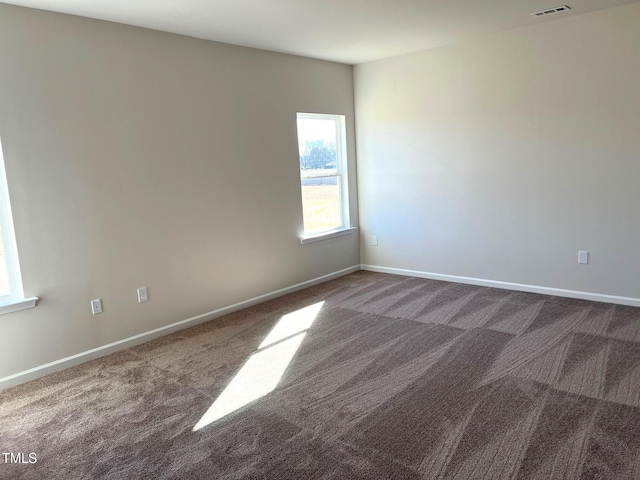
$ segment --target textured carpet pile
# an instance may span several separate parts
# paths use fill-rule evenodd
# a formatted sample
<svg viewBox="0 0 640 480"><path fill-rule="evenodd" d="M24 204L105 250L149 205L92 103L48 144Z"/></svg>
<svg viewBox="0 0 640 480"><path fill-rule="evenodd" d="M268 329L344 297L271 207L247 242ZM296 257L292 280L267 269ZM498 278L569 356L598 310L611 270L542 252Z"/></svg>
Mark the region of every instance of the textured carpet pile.
<svg viewBox="0 0 640 480"><path fill-rule="evenodd" d="M635 308L369 272L358 272L78 366L0 392L0 451L37 455L37 463L6 463L0 455L0 478L5 479L263 479L640 479L640 309ZM206 412L249 392L255 400L194 431ZM238 379L250 368L258 368L258 377L244 385ZM293 312L316 310L323 301L316 318L305 318ZM269 368L285 373L272 378Z"/></svg>

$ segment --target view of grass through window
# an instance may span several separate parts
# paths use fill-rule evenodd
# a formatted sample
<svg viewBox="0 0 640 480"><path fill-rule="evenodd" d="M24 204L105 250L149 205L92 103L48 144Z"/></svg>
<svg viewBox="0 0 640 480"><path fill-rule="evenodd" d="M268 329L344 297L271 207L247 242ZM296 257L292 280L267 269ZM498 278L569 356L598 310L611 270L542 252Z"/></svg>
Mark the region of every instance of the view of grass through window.
<svg viewBox="0 0 640 480"><path fill-rule="evenodd" d="M341 176L337 146L338 141L337 123L334 118L313 118L309 115L302 116L298 115L298 135L304 226L305 234L311 234L338 229L342 226L341 210Z"/></svg>
<svg viewBox="0 0 640 480"><path fill-rule="evenodd" d="M339 190L337 184L337 179L334 178L334 185L302 185L302 192L305 231L310 233L335 229L340 226Z"/></svg>

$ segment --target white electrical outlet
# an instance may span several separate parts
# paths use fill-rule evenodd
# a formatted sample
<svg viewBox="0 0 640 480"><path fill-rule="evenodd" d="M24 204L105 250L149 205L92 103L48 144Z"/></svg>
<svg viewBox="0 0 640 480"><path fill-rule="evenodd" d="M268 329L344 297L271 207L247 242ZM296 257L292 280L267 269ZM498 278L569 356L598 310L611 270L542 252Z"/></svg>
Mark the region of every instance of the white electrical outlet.
<svg viewBox="0 0 640 480"><path fill-rule="evenodd" d="M138 302L141 303L145 302L149 300L147 287L142 287L137 289L138 298Z"/></svg>
<svg viewBox="0 0 640 480"><path fill-rule="evenodd" d="M588 251L579 251L578 254L578 263L581 264L588 264Z"/></svg>
<svg viewBox="0 0 640 480"><path fill-rule="evenodd" d="M378 237L377 235L373 235L372 238L372 245L374 246L378 246Z"/></svg>
<svg viewBox="0 0 640 480"><path fill-rule="evenodd" d="M101 299L93 299L95 300L91 300L91 310L93 315L102 313L103 309L102 308L102 304Z"/></svg>

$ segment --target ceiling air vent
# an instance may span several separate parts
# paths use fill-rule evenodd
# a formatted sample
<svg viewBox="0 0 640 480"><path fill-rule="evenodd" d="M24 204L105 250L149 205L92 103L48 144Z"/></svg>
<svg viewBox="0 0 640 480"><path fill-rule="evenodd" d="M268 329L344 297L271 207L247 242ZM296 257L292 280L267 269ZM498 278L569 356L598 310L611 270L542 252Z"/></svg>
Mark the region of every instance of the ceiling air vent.
<svg viewBox="0 0 640 480"><path fill-rule="evenodd" d="M566 5L562 5L564 6L560 6L540 11L529 14L537 17L544 16L552 14L554 14L570 10L570 7Z"/></svg>

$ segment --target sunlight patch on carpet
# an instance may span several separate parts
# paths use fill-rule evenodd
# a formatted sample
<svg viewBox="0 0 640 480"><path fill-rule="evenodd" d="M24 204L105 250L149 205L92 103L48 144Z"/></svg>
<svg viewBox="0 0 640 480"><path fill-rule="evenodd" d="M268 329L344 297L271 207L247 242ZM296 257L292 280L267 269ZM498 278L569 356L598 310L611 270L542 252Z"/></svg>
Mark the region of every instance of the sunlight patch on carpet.
<svg viewBox="0 0 640 480"><path fill-rule="evenodd" d="M266 395L275 389L306 335L306 331L313 323L324 303L320 302L285 315L281 318L253 355L248 360L221 394L193 428L194 432Z"/></svg>

